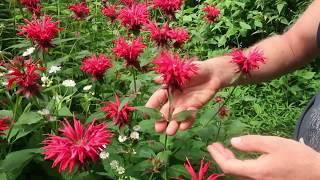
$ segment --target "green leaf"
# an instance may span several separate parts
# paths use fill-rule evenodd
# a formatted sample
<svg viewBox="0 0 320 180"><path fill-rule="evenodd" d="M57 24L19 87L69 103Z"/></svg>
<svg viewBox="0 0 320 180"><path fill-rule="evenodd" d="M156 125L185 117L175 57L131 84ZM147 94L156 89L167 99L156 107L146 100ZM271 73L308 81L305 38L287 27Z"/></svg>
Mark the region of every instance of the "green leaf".
<svg viewBox="0 0 320 180"><path fill-rule="evenodd" d="M283 3L277 4L277 9L279 14L281 14L281 13L283 9L286 4L286 2L281 2Z"/></svg>
<svg viewBox="0 0 320 180"><path fill-rule="evenodd" d="M225 36L221 36L218 41L218 47L224 46L226 44L227 40Z"/></svg>
<svg viewBox="0 0 320 180"><path fill-rule="evenodd" d="M141 131L145 133L150 133L150 134L154 133L154 126L155 120L147 119L149 120L144 120L139 123L140 128L141 126Z"/></svg>
<svg viewBox="0 0 320 180"><path fill-rule="evenodd" d="M18 177L21 172L23 169L31 160L35 155L41 153L42 151L41 149L37 148L35 149L26 149L18 151L12 152L6 155L5 159L0 162L0 170L4 171L5 172L12 172L15 177Z"/></svg>
<svg viewBox="0 0 320 180"><path fill-rule="evenodd" d="M26 112L24 113L20 116L18 120L15 124L16 125L21 125L26 124L28 125L38 123L41 119L42 121L42 116L39 114L35 112Z"/></svg>
<svg viewBox="0 0 320 180"><path fill-rule="evenodd" d="M159 110L151 108L150 108L143 106L139 106L135 107L137 110L149 116L149 118L154 119L156 119L157 120L162 118L162 116Z"/></svg>
<svg viewBox="0 0 320 180"><path fill-rule="evenodd" d="M9 110L0 110L0 118L10 117L11 119L13 116L13 112Z"/></svg>
<svg viewBox="0 0 320 180"><path fill-rule="evenodd" d="M157 157L162 163L167 164L168 161L170 156L172 153L171 151L161 151L163 152L159 152L157 155Z"/></svg>
<svg viewBox="0 0 320 180"><path fill-rule="evenodd" d="M169 167L167 173L168 171L168 176L171 177L177 177L184 176L182 177L187 177L191 176L189 174L183 165L173 165Z"/></svg>
<svg viewBox="0 0 320 180"><path fill-rule="evenodd" d="M118 112L120 112L123 107L124 106L129 102L134 100L136 97L137 96L131 96L124 98L121 102L118 108Z"/></svg>
<svg viewBox="0 0 320 180"><path fill-rule="evenodd" d="M247 30L251 29L251 26L248 24L242 21L243 22L240 22L241 29L242 28Z"/></svg>
<svg viewBox="0 0 320 180"><path fill-rule="evenodd" d="M196 115L197 111L198 110L185 110L187 111L183 111L179 113L174 115L173 119L177 120L175 121L181 122L186 120L191 117Z"/></svg>
<svg viewBox="0 0 320 180"><path fill-rule="evenodd" d="M105 118L105 114L103 112L97 111L99 112L96 112L90 115L86 121L86 123L89 123L93 121L94 119L99 120L104 119Z"/></svg>
<svg viewBox="0 0 320 180"><path fill-rule="evenodd" d="M263 24L260 22L262 21L256 20L255 19L254 24L256 27L261 27L259 28L263 27Z"/></svg>
<svg viewBox="0 0 320 180"><path fill-rule="evenodd" d="M64 106L58 111L58 116L65 117L72 117L73 115L69 109L68 107Z"/></svg>

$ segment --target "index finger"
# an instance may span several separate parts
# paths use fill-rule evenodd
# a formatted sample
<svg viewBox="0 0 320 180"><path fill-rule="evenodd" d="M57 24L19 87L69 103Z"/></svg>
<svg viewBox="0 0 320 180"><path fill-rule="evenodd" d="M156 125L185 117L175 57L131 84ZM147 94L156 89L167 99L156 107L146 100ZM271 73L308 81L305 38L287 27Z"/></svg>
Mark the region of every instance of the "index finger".
<svg viewBox="0 0 320 180"><path fill-rule="evenodd" d="M260 165L259 166L258 160L240 160L234 157L225 155L226 154L222 152L221 153L217 144L213 144L208 146L208 150L212 157L226 174L230 174L231 175L245 177L250 178L254 178L259 173L259 169Z"/></svg>
<svg viewBox="0 0 320 180"><path fill-rule="evenodd" d="M157 90L149 99L145 106L149 108L159 108L161 105L162 104L166 102L167 100L167 93L166 89L163 89L161 88Z"/></svg>

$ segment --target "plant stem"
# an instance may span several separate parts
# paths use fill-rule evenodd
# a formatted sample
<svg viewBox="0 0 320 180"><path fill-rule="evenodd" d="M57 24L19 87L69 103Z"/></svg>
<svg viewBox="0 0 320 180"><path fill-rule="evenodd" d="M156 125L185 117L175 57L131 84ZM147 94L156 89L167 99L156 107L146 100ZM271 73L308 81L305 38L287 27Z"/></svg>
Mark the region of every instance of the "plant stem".
<svg viewBox="0 0 320 180"><path fill-rule="evenodd" d="M137 90L136 79L136 74L137 72L135 68L132 68L133 81L134 85L134 94L137 94Z"/></svg>

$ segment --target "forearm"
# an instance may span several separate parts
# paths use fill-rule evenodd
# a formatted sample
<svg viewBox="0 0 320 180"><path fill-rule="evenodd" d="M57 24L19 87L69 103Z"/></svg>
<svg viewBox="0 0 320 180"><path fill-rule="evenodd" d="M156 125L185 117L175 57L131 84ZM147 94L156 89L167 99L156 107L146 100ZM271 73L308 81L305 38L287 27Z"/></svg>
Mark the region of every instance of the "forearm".
<svg viewBox="0 0 320 180"><path fill-rule="evenodd" d="M320 5L320 1L318 0L312 3L309 7L292 27L288 31L281 35L276 35L266 39L256 44L248 50L256 47L262 51L266 60L265 64L261 64L259 69L255 70L251 72L251 76L242 76L239 80L234 82L236 84L244 84L260 82L274 79L275 78L294 70L308 63L316 55L318 51L317 44L317 34L320 18L320 14L318 8ZM231 57L227 55L224 59L230 63Z"/></svg>

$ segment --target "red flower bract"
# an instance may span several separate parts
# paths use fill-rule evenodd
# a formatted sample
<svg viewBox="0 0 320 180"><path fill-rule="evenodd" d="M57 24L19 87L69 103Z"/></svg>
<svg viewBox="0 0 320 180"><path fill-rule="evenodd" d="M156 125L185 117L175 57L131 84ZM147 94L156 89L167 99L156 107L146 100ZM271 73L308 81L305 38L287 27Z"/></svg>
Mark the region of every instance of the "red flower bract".
<svg viewBox="0 0 320 180"><path fill-rule="evenodd" d="M40 4L40 0L20 0L20 4L27 8L30 12L38 16L40 15L42 6Z"/></svg>
<svg viewBox="0 0 320 180"><path fill-rule="evenodd" d="M217 18L220 14L220 10L214 6L212 6L206 5L203 9L204 12L205 10L206 14L205 16L209 22L215 22Z"/></svg>
<svg viewBox="0 0 320 180"><path fill-rule="evenodd" d="M36 17L37 16L33 16L33 20L32 21L26 20L24 20L27 25L24 25L20 27L20 31L17 35L22 35L32 40L36 45L38 47L43 50L53 47L51 40L52 42L52 40L62 28L58 28L57 26L58 26L60 22L53 22L51 16L48 16L44 15L41 20Z"/></svg>
<svg viewBox="0 0 320 180"><path fill-rule="evenodd" d="M158 7L166 14L172 16L174 16L175 12L180 9L182 4L182 0L153 0L154 6L154 8L158 8Z"/></svg>
<svg viewBox="0 0 320 180"><path fill-rule="evenodd" d="M123 25L127 27L131 30L140 30L142 26L148 22L149 20L149 13L148 13L146 5L142 4L134 4L131 6L125 7L125 8L121 10L118 16L118 19L120 19Z"/></svg>
<svg viewBox="0 0 320 180"><path fill-rule="evenodd" d="M266 58L263 56L263 52L261 51L257 48L251 50L249 50L247 54L247 56L244 51L240 49L234 50L231 54L232 58L232 62L238 64L240 71L246 74L250 74L251 71L255 69L259 69L259 62L264 63Z"/></svg>
<svg viewBox="0 0 320 180"><path fill-rule="evenodd" d="M143 51L146 46L147 45L143 44L141 36L136 39L133 39L131 43L130 44L122 37L118 37L120 38L113 43L115 43L115 47L113 49L113 53L118 56L116 57L123 58L126 60L126 65L131 66L133 66L139 69L140 66L138 60L137 60L139 56Z"/></svg>
<svg viewBox="0 0 320 180"><path fill-rule="evenodd" d="M196 173L191 164L189 160L187 158L187 162L184 165L186 169L191 176L192 180L205 180L205 175L207 172L209 168L209 164L208 162L204 164L204 162L202 159L201 162L200 168L198 174ZM218 178L224 176L223 174L212 174L206 179L209 180L218 180Z"/></svg>
<svg viewBox="0 0 320 180"><path fill-rule="evenodd" d="M31 96L36 95L39 93L41 87L39 83L40 79L40 75L35 71L43 71L47 69L44 67L40 67L39 68L38 63L32 63L32 59L25 61L22 65L22 67L9 66L12 72L8 73L6 76L9 78L7 87L9 90L12 86L14 82L15 82L18 88L17 93L16 91L17 94L22 93L28 98Z"/></svg>
<svg viewBox="0 0 320 180"><path fill-rule="evenodd" d="M7 130L8 128L9 130L9 123L8 122L9 118L0 118L0 135L4 135L3 131Z"/></svg>
<svg viewBox="0 0 320 180"><path fill-rule="evenodd" d="M90 10L86 3L84 2L80 2L82 3L77 3L69 6L69 9L74 12L74 17L76 20L80 20L85 18L86 17L90 14Z"/></svg>
<svg viewBox="0 0 320 180"><path fill-rule="evenodd" d="M82 62L82 64L80 68L82 71L88 74L92 75L94 80L101 80L103 77L103 75L107 69L108 69L113 66L112 65L110 59L107 58L104 54L100 54L98 58L96 55L95 55L85 58Z"/></svg>
<svg viewBox="0 0 320 180"><path fill-rule="evenodd" d="M53 168L60 164L59 168L59 172L65 171L68 167L70 174L73 170L76 165L81 166L85 164L89 160L95 161L99 158L99 154L111 141L112 133L108 130L108 126L106 124L102 123L95 125L95 120L90 124L86 126L81 124L74 116L73 121L73 127L66 119L63 123L63 127L58 131L63 132L61 136L50 134L48 136L42 143L44 144L44 151L45 159L53 160L52 168Z"/></svg>
<svg viewBox="0 0 320 180"><path fill-rule="evenodd" d="M171 33L170 35L171 30L168 25L168 22L167 22L160 28L155 21L146 25L147 27L150 31L150 38L155 41L158 46L163 46L168 45L168 43L171 39Z"/></svg>
<svg viewBox="0 0 320 180"><path fill-rule="evenodd" d="M111 22L114 22L118 15L117 8L116 6L112 5L108 6L105 6L102 10L103 15L109 18L110 18Z"/></svg>
<svg viewBox="0 0 320 180"><path fill-rule="evenodd" d="M170 31L170 36L173 41L174 39L174 47L178 48L182 46L189 38L189 34L185 29L181 28L175 28Z"/></svg>
<svg viewBox="0 0 320 180"><path fill-rule="evenodd" d="M153 60L153 64L155 64L155 71L159 73L162 76L164 84L165 84L170 87L175 88L182 90L182 86L193 76L197 73L198 67L192 60L187 60L186 58L180 59L179 55L170 53L165 51L164 51L160 53L160 55Z"/></svg>
<svg viewBox="0 0 320 180"><path fill-rule="evenodd" d="M101 110L107 113L106 116L106 118L112 118L115 125L119 125L117 126L122 127L127 124L128 124L129 120L129 116L130 112L134 111L136 109L133 107L131 107L127 104L129 103L124 104L121 109L119 109L121 103L118 96L116 94L116 100L117 101L113 102L112 101L106 102L105 106L101 108Z"/></svg>

